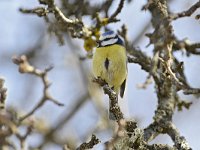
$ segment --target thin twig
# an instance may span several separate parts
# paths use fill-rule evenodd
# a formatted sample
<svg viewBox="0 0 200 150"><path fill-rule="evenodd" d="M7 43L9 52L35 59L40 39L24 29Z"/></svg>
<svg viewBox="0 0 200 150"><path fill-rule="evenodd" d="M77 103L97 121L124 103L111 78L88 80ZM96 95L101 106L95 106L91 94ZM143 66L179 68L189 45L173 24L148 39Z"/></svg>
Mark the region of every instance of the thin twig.
<svg viewBox="0 0 200 150"><path fill-rule="evenodd" d="M47 78L47 73L54 68L51 66L47 68L43 71L37 69L31 65L30 65L26 56L24 55L20 56L22 57L17 57L15 56L12 58L13 62L19 66L19 72L24 73L28 73L36 76L40 78L41 78L42 81L44 86L43 92L43 96L42 97L38 103L30 112L23 116L19 119L20 122L32 115L35 111L39 109L46 101L51 101L57 105L59 106L63 106L65 105L61 103L56 100L49 94L48 90L51 84L49 82Z"/></svg>
<svg viewBox="0 0 200 150"><path fill-rule="evenodd" d="M36 15L40 17L44 16L48 16L46 15L50 12L45 8L43 7L36 7L38 8L30 9L20 8L19 11L25 14L38 14Z"/></svg>
<svg viewBox="0 0 200 150"><path fill-rule="evenodd" d="M174 20L184 17L188 17L192 15L200 6L200 1L197 2L193 5L187 10L179 13L170 15L170 17L169 18L173 20Z"/></svg>
<svg viewBox="0 0 200 150"><path fill-rule="evenodd" d="M110 17L108 22L113 22L117 21L116 17L121 11L124 5L125 0L120 0L120 2L117 9L116 10Z"/></svg>
<svg viewBox="0 0 200 150"><path fill-rule="evenodd" d="M189 56L191 55L189 54L200 55L200 43L191 43L188 39L178 40L176 38L176 40L173 46L174 51L181 50L182 50L182 49L186 51L188 57Z"/></svg>

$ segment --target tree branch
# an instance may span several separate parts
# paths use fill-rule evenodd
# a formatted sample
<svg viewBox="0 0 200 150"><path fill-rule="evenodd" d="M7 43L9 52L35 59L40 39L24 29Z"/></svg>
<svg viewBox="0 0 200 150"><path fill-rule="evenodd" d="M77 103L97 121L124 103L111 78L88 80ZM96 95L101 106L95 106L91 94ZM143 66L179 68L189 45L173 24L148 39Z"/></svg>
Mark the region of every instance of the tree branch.
<svg viewBox="0 0 200 150"><path fill-rule="evenodd" d="M118 96L108 85L105 81L100 78L96 78L92 80L94 81L92 82L95 82L99 84L101 86L102 86L105 93L106 94L109 96L110 102L110 106L109 110L111 114L112 113L114 116L117 122L120 123L118 122L122 119L124 119L123 114L120 109L119 105L118 104L118 98L117 98Z"/></svg>
<svg viewBox="0 0 200 150"><path fill-rule="evenodd" d="M170 17L169 18L173 20L174 20L184 17L188 17L192 15L200 6L200 1L197 2L193 5L187 10L179 13L170 15Z"/></svg>
<svg viewBox="0 0 200 150"><path fill-rule="evenodd" d="M100 140L94 135L92 135L91 140L87 143L83 143L75 150L85 150L93 148L93 147L99 143L100 143Z"/></svg>
<svg viewBox="0 0 200 150"><path fill-rule="evenodd" d="M108 22L116 22L117 21L116 17L121 11L124 5L125 0L120 0L120 2L117 9L116 10L109 18Z"/></svg>
<svg viewBox="0 0 200 150"><path fill-rule="evenodd" d="M200 55L200 43L191 43L188 39L178 40L176 39L175 43L174 41L173 49L174 51L181 50L182 50L182 49L186 51L188 57L189 56L191 55L189 54Z"/></svg>
<svg viewBox="0 0 200 150"><path fill-rule="evenodd" d="M36 76L40 78L41 78L42 81L44 86L43 92L43 96L42 97L38 103L30 112L19 119L20 122L32 115L35 111L39 109L46 101L51 101L57 105L59 106L63 106L65 105L61 103L56 100L49 94L48 89L49 88L51 84L49 82L47 78L47 74L53 67L51 66L47 68L43 71L37 69L31 65L30 65L26 56L24 55L20 56L22 57L17 57L15 56L12 58L13 62L14 63L19 66L19 72L22 73L28 73Z"/></svg>

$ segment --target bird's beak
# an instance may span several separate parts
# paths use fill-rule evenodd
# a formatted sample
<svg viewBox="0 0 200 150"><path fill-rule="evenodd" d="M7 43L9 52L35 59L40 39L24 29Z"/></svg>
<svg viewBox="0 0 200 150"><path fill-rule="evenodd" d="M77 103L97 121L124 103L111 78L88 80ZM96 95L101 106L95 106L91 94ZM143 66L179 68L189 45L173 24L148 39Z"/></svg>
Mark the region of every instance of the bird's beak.
<svg viewBox="0 0 200 150"><path fill-rule="evenodd" d="M97 40L96 43L97 46L95 47L100 47L101 43L101 41L99 40Z"/></svg>

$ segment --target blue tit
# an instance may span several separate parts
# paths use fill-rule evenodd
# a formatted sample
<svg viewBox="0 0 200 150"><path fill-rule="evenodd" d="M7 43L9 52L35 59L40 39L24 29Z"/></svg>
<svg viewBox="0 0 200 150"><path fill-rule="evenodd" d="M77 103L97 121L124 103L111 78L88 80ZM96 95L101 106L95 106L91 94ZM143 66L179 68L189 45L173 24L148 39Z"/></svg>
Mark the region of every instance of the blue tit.
<svg viewBox="0 0 200 150"><path fill-rule="evenodd" d="M93 56L93 72L95 76L95 77L99 77L107 82L110 87L118 94L116 95L120 94L121 97L123 97L125 89L127 74L127 59L126 50L124 46L124 44L122 40L117 34L112 31L109 31L104 33L100 36L96 50Z"/></svg>

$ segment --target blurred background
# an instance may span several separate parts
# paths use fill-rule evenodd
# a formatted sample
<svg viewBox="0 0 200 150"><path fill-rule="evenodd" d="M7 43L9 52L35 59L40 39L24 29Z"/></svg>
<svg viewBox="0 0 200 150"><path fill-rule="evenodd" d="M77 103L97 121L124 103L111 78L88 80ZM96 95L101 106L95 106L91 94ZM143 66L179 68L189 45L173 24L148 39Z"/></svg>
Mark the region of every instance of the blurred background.
<svg viewBox="0 0 200 150"><path fill-rule="evenodd" d="M6 105L7 108L13 108L19 112L19 116L23 115L30 111L35 106L42 96L43 85L40 79L32 75L24 74L20 74L16 65L12 63L11 56L25 54L30 56L30 62L38 68L44 69L50 65L54 66L53 70L49 72L48 77L52 84L49 90L52 96L57 100L65 104L65 107L59 107L50 102L46 102L43 107L34 113L34 117L44 121L46 125L51 128L56 127L59 123L61 124L55 135L55 144L51 143L44 145L44 149L53 150L62 149L59 144L66 143L77 146L90 138L93 132L102 142L93 149L103 149L103 143L111 138L113 132L112 128L113 124L108 123L107 119L108 99L98 87L91 82L92 78L91 67L91 59L83 60L79 57L83 57L87 54L83 47L83 41L78 39L72 39L69 35L64 35L65 45L60 45L54 33L48 33L48 25L43 18L35 15L29 15L20 13L18 8L33 8L39 6L38 0L0 0L0 74L5 80L5 84L8 90ZM125 97L120 103L125 103L122 110L128 118L133 118L138 121L139 127L144 128L150 124L153 120L152 118L157 104L157 98L155 92L153 83L149 85L146 89L141 89L137 87L146 81L148 74L142 70L138 64L128 64L128 79ZM128 38L134 41L135 46L140 48L151 57L153 46L146 47L150 41L145 36L145 34L153 31L150 22L151 16L148 11L141 11L142 6L146 4L146 0L134 0L130 3L125 2L124 7L118 17L122 21L107 26L114 31L119 30L124 23L128 29ZM189 110L184 109L180 112L176 111L173 120L180 132L188 141L191 147L195 150L199 149L200 145L200 125L200 103L199 98L191 96L185 96L180 92L182 99L193 103ZM200 11L196 11L191 17L180 19L173 22L174 33L180 40L187 37L192 42L200 42L200 21L194 18L195 14L199 13ZM199 56L192 55L188 58L181 50L174 53L180 61L184 61L185 67L185 73L188 80L192 87L200 87L200 70L199 66L200 62ZM172 13L179 12L187 9L198 0L190 0L186 1L178 0L169 0L169 8ZM41 144L44 140L43 136L38 132L34 132L27 140L28 145L32 147L36 147ZM168 136L160 135L152 143L157 143L172 144L171 140ZM108 14L112 14L115 10L120 0L114 2ZM93 23L89 16L84 16L83 20L88 26ZM100 5L104 0L88 1L94 5ZM80 104L75 113L67 118L77 104Z"/></svg>

